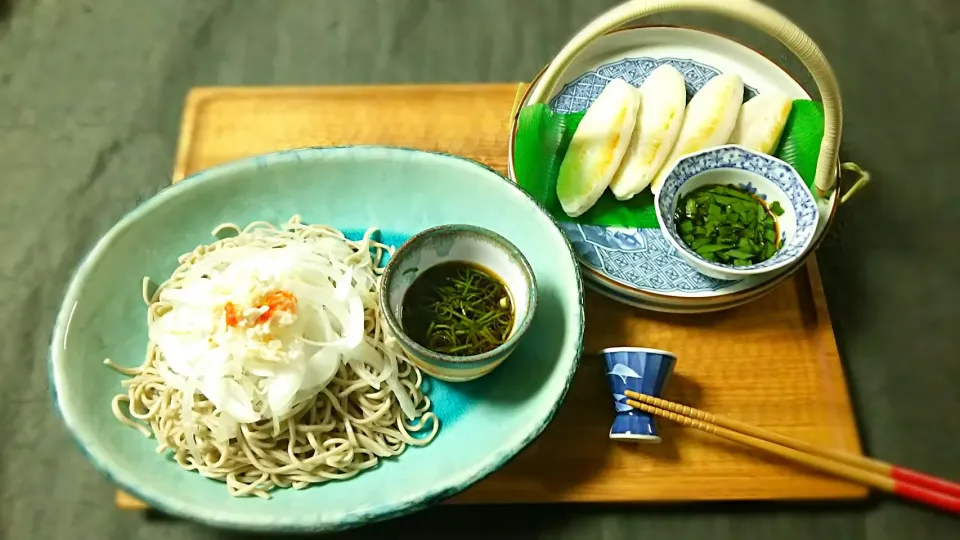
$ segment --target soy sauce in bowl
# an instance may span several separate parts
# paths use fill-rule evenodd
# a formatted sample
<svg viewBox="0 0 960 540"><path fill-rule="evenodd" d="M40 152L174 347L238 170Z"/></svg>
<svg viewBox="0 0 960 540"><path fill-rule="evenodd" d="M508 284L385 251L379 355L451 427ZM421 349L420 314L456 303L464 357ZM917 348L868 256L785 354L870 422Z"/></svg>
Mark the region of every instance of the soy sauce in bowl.
<svg viewBox="0 0 960 540"><path fill-rule="evenodd" d="M485 353L498 347L507 341L513 328L515 319L514 306L509 290L503 281L491 271L476 264L464 261L448 261L429 268L416 278L403 297L401 313L401 325L406 334L417 343L433 352L455 356L471 356Z"/></svg>

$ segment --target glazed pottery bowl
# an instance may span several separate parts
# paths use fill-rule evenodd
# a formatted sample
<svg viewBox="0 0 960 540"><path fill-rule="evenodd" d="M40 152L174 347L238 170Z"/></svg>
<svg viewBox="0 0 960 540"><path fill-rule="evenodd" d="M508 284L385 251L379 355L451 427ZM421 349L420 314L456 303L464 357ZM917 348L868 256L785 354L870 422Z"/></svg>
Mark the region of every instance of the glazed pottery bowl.
<svg viewBox="0 0 960 540"><path fill-rule="evenodd" d="M724 145L684 156L676 162L655 198L655 209L662 233L685 261L702 274L716 279L733 280L775 272L802 259L812 244L818 221L817 205L813 195L794 168L779 159L735 145ZM677 231L675 214L679 200L685 195L707 185L722 185L734 187L747 192L767 206L778 203L783 210L782 215L776 217L778 233L778 250L771 258L752 265L740 266L707 260L685 243Z"/></svg>
<svg viewBox="0 0 960 540"><path fill-rule="evenodd" d="M584 324L581 281L576 261L564 234L531 198L499 174L475 162L454 156L387 147L340 147L291 150L237 161L203 171L160 192L125 216L97 242L71 278L56 320L49 355L50 388L59 414L89 460L121 488L164 514L242 531L333 531L401 515L458 493L500 467L542 432L563 400L581 355ZM178 266L178 257L214 240L211 231L224 222L243 224L261 220L278 225L299 214L303 223L329 225L358 241L371 226L378 241L395 248L422 230L449 224L464 224L484 228L508 239L523 253L537 285L537 309L509 361L478 381L452 384L423 375L422 388L439 420L439 432L427 446L412 447L351 478L312 485L302 490L278 489L268 499L230 496L224 484L180 467L169 455L157 455L157 441L117 421L110 407L113 397L124 392L125 376L102 365L106 357L125 367L141 366L148 346L147 308L141 296L142 281L164 282Z"/></svg>
<svg viewBox="0 0 960 540"><path fill-rule="evenodd" d="M502 236L487 229L468 225L446 225L422 231L402 245L391 258L382 280L381 308L391 332L397 339L412 361L426 373L444 381L457 382L473 380L490 372L498 366L515 350L531 324L537 305L536 278L527 260L515 245ZM428 270L438 265L452 262L463 262L483 268L502 280L508 292L514 313L514 320L506 341L494 349L481 354L458 356L434 352L412 339L401 325L403 301L412 284Z"/></svg>

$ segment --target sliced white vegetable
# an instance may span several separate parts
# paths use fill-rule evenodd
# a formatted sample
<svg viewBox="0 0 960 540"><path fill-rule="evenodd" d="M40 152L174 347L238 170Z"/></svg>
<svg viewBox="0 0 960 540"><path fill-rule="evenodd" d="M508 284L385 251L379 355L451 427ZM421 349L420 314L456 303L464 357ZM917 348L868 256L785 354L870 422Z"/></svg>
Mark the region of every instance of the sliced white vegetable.
<svg viewBox="0 0 960 540"><path fill-rule="evenodd" d="M204 421L210 430L213 437L217 442L226 443L237 436L238 426L236 420L228 417L210 415L206 417Z"/></svg>
<svg viewBox="0 0 960 540"><path fill-rule="evenodd" d="M203 308L207 307L208 298L214 294L214 284L209 280L202 280L198 279L190 289L165 289L161 291L160 300L165 302L176 303L187 306Z"/></svg>
<svg viewBox="0 0 960 540"><path fill-rule="evenodd" d="M195 372L195 365L201 361L203 357L209 350L209 346L205 342L207 337L199 333L179 334L157 332L157 338L153 339L157 346L163 353L170 370L180 375L187 377L193 376Z"/></svg>
<svg viewBox="0 0 960 540"><path fill-rule="evenodd" d="M170 371L166 365L162 362L157 364L158 373L166 385L182 392L185 392L188 385L185 378L177 375Z"/></svg>
<svg viewBox="0 0 960 540"><path fill-rule="evenodd" d="M560 168L557 186L557 195L565 213L572 217L581 215L594 205L610 183L625 153L635 126L640 103L640 94L632 85L620 79L615 79L608 83L596 100L590 105L573 136Z"/></svg>
<svg viewBox="0 0 960 540"><path fill-rule="evenodd" d="M185 271L178 272L161 292L159 314L150 324L149 333L159 352L158 373L166 383L184 392L181 404L187 445L194 459L199 459L196 446L197 425L206 426L217 440L236 436L237 424L272 419L278 433L283 419L300 404L314 397L335 377L343 362L348 362L361 378L376 389L389 380L406 414L415 413L410 398L398 378L397 356L383 353L366 340L366 309L376 309L378 279L366 246L355 249L342 239L334 237L292 241L263 236L262 242L241 246L221 246ZM190 415L198 391L215 406L214 414ZM196 254L187 254L182 260L195 260Z"/></svg>
<svg viewBox="0 0 960 540"><path fill-rule="evenodd" d="M231 378L222 378L218 379L204 379L201 390L206 398L210 400L217 409L241 423L251 423L259 420L263 417L253 409L250 397L240 384Z"/></svg>
<svg viewBox="0 0 960 540"><path fill-rule="evenodd" d="M313 355L308 360L302 384L302 389L317 389L325 387L336 374L341 364L341 354L335 347L324 347Z"/></svg>
<svg viewBox="0 0 960 540"><path fill-rule="evenodd" d="M402 410L407 418L412 420L418 417L419 415L406 389L399 380L398 376L395 371L386 380L387 385L395 395Z"/></svg>
<svg viewBox="0 0 960 540"><path fill-rule="evenodd" d="M743 82L737 74L723 74L714 77L692 98L685 111L683 123L676 144L652 183L651 189L656 195L676 161L682 156L727 143L734 128L743 98Z"/></svg>
<svg viewBox="0 0 960 540"><path fill-rule="evenodd" d="M383 358L377 353L372 360L368 355L364 354L363 348L364 342L357 347L344 353L348 365L355 371L358 376L375 389L379 389L383 379L376 374L383 370ZM373 368L372 372L369 368Z"/></svg>
<svg viewBox="0 0 960 540"><path fill-rule="evenodd" d="M344 353L348 364L369 384L376 389L380 388L382 382L388 379L396 370L396 359L391 355L383 355L374 347L364 340L355 348Z"/></svg>
<svg viewBox="0 0 960 540"><path fill-rule="evenodd" d="M280 365L274 376L264 381L264 392L269 409L269 413L272 417L276 418L285 416L291 408L294 396L304 381L306 365L301 362L293 362Z"/></svg>
<svg viewBox="0 0 960 540"><path fill-rule="evenodd" d="M682 74L671 65L665 63L653 71L639 88L641 98L638 118L630 144L610 184L610 189L618 200L627 200L644 190L648 186L664 164L678 138L683 121L686 104L685 80Z"/></svg>
<svg viewBox="0 0 960 540"><path fill-rule="evenodd" d="M272 377L276 375L278 363L270 361L264 361L258 358L248 358L243 362L245 371L257 377Z"/></svg>
<svg viewBox="0 0 960 540"><path fill-rule="evenodd" d="M349 292L350 292L353 279L353 268L348 268L337 282L333 297L340 301L342 301L346 299Z"/></svg>
<svg viewBox="0 0 960 540"><path fill-rule="evenodd" d="M362 300L360 296L356 294L352 294L348 299L348 312L347 319L343 330L345 342L345 346L350 349L355 348L361 344L365 333L364 310Z"/></svg>
<svg viewBox="0 0 960 540"><path fill-rule="evenodd" d="M774 91L765 91L746 102L741 106L736 124L729 142L740 145L761 153L771 154L775 151L792 108L792 100L785 95Z"/></svg>

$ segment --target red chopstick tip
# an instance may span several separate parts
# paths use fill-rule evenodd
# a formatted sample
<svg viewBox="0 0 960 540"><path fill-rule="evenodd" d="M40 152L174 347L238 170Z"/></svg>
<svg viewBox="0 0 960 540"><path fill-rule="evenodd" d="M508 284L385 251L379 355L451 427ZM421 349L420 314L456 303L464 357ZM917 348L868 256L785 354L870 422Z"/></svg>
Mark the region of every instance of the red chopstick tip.
<svg viewBox="0 0 960 540"><path fill-rule="evenodd" d="M960 498L924 488L914 484L897 482L894 486L894 493L913 500L923 503L954 513L960 514Z"/></svg>
<svg viewBox="0 0 960 540"><path fill-rule="evenodd" d="M899 482L914 484L921 487L960 498L960 484L943 479L917 472L910 469L895 466L891 466L890 477Z"/></svg>

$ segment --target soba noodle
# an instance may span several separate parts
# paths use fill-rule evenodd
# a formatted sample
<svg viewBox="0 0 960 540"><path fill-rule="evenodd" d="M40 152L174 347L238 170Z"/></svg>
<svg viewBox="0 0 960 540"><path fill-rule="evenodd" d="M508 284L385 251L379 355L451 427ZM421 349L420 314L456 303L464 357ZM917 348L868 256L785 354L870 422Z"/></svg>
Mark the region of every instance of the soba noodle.
<svg viewBox="0 0 960 540"><path fill-rule="evenodd" d="M385 333L377 299L382 258L393 249L372 240L373 228L359 241L350 241L339 231L329 227L302 224L296 215L280 229L260 221L243 228L227 223L214 230L214 236L229 230L236 235L204 245L180 257L179 266L170 279L149 295L149 281L144 278L143 295L148 307L148 324L152 324L174 308L160 299L163 291L178 288L194 266L203 263L214 253L254 245L276 248L297 244L332 247L335 243L349 248L349 255L333 260L335 267L359 269L355 281L364 284L364 341L375 349L383 360L381 371L368 364L341 362L331 381L318 392L296 400L284 414L247 423L235 422L225 426L225 415L200 391L186 393L170 384L171 368L153 339L148 345L145 362L138 368L124 368L107 359L104 363L130 377L121 383L127 392L113 397L112 410L119 421L158 441L157 453L170 455L183 468L225 483L230 495L268 497L273 488L302 488L327 481L348 479L377 465L380 459L400 455L408 445L427 445L436 435L440 424L421 388L421 373ZM190 411L191 422L182 422L184 411ZM369 271L368 281L359 275Z"/></svg>

